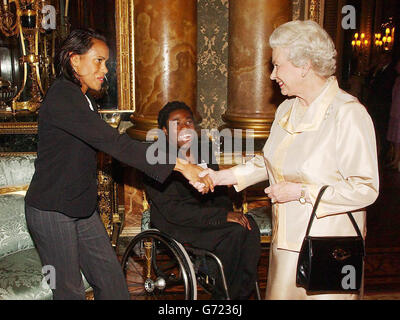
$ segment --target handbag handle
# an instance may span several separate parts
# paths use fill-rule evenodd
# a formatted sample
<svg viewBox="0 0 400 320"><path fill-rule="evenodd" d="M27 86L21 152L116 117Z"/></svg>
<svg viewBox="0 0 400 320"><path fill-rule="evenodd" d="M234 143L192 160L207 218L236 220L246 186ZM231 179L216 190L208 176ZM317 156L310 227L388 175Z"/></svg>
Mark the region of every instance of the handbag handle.
<svg viewBox="0 0 400 320"><path fill-rule="evenodd" d="M309 233L314 219L316 215L316 211L322 196L325 191L329 186L330 185L324 185L320 190L316 199L313 209L308 225L306 233L306 236L309 236ZM356 232L359 237L362 237L361 233L357 224L353 216L350 212L347 212L347 214Z"/></svg>

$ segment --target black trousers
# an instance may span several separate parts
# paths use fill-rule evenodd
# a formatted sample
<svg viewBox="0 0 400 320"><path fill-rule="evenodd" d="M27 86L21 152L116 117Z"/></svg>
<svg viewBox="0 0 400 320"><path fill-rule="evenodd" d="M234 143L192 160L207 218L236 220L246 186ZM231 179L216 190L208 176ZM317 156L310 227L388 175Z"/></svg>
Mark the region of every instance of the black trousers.
<svg viewBox="0 0 400 320"><path fill-rule="evenodd" d="M85 299L85 292L81 274L81 270L94 291L94 298L106 300L123 299L129 299L129 293L123 273L106 231L96 210L89 218L72 218L58 212L40 210L26 205L25 210L27 225L40 256L42 264L54 267L55 273L55 287L52 291L54 300L68 300Z"/></svg>
<svg viewBox="0 0 400 320"><path fill-rule="evenodd" d="M258 226L253 219L249 215L248 219L252 230L249 230L236 223L227 223L226 236L217 246L214 251L223 264L230 296L232 300L241 299L247 299L251 295L255 288L255 283L257 279L257 268L261 253L260 235Z"/></svg>
<svg viewBox="0 0 400 320"><path fill-rule="evenodd" d="M247 299L253 292L255 288L255 283L258 277L257 272L257 268L261 253L260 234L258 226L251 216L247 216L251 227L251 231L237 223L226 222L219 225L206 228L199 229L195 237L191 237L191 241L186 241L184 228L180 230L181 235L179 242L188 243L195 247L205 249L214 253L222 262L229 292L230 298L235 300L242 299ZM222 294L220 297L212 297L216 299L223 298ZM162 228L158 227L161 232ZM220 289L222 284L219 284Z"/></svg>

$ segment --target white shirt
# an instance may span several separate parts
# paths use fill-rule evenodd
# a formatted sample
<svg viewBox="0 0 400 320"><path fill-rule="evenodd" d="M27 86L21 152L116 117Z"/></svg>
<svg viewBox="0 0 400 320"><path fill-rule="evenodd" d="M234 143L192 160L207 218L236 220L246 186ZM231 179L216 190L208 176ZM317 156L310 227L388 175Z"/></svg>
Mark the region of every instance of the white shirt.
<svg viewBox="0 0 400 320"><path fill-rule="evenodd" d="M87 96L86 94L85 96L88 101L89 105L89 106L92 111L95 111L92 104L90 100Z"/></svg>

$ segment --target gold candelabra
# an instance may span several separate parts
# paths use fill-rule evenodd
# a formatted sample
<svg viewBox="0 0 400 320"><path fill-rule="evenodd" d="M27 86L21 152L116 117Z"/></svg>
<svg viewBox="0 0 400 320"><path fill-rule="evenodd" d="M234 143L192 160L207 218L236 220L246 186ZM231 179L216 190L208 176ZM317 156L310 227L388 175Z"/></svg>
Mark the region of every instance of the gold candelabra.
<svg viewBox="0 0 400 320"><path fill-rule="evenodd" d="M385 51L389 51L392 50L394 41L395 27L391 28L387 27L384 34L378 33L375 34L375 46L377 49L381 49Z"/></svg>
<svg viewBox="0 0 400 320"><path fill-rule="evenodd" d="M57 24L57 15L60 11L60 5L58 0L1 0L0 7L0 30L5 36L10 37L14 36L19 37L20 41L21 51L20 63L23 67L23 80L19 86L19 89L12 101L12 112L15 113L19 111L27 110L33 112L37 111L42 100L42 98L55 76L54 59L57 33L57 29L60 29L62 33L69 29L67 24L68 20L64 15L64 25ZM63 8L64 14L68 13L68 0L65 0L65 4Z"/></svg>
<svg viewBox="0 0 400 320"><path fill-rule="evenodd" d="M353 57L352 62L354 69L355 73L359 75L363 73L365 68L365 59L368 53L371 43L364 32L356 32L353 36L353 38L351 42L352 48L352 53Z"/></svg>
<svg viewBox="0 0 400 320"><path fill-rule="evenodd" d="M353 37L352 43L352 48L357 52L359 52L366 48L369 48L370 42L369 40L365 38L365 33L360 33L362 34L356 33L355 33Z"/></svg>

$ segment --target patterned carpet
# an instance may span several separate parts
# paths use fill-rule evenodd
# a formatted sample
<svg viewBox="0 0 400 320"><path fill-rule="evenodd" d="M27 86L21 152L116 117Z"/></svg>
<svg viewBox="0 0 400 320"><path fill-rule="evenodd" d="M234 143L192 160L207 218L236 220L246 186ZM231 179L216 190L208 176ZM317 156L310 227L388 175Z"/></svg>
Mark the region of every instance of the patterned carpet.
<svg viewBox="0 0 400 320"><path fill-rule="evenodd" d="M370 293L365 293L364 298L364 300L400 300L400 292L395 292L389 293L391 292L386 293L380 292L372 292Z"/></svg>

